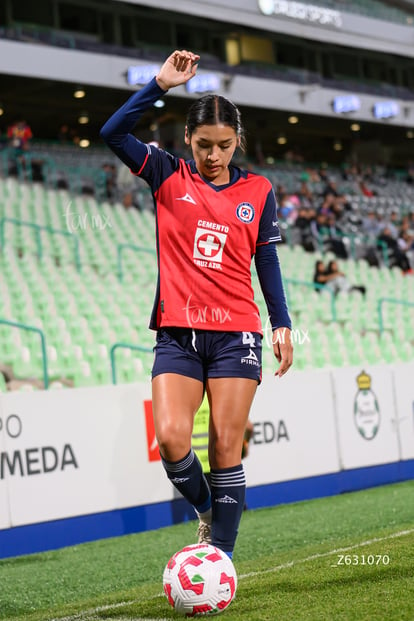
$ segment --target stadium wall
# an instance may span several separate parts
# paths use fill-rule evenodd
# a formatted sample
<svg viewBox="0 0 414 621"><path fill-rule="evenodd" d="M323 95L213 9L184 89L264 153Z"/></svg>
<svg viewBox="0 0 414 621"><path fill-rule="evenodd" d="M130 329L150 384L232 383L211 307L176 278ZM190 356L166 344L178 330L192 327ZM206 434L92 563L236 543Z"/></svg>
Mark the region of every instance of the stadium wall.
<svg viewBox="0 0 414 621"><path fill-rule="evenodd" d="M161 466L152 423L150 384L142 384L43 391L33 393L17 392L0 395L0 558L52 549L96 539L152 529L195 518L193 510L183 499L177 497ZM255 399L251 414L254 430L250 453L244 463L248 482L247 501L250 509L340 493L414 478L414 363L364 368L341 368L333 370L293 371L281 380L270 375L264 377Z"/></svg>
<svg viewBox="0 0 414 621"><path fill-rule="evenodd" d="M126 90L125 99L136 89L127 82L128 68L133 67L150 67L151 75L155 75L154 67L158 64L142 60L75 50L55 49L39 45L0 40L0 73L28 77ZM338 89L324 88L318 84L300 84L239 75L231 75L215 72L218 83L216 91L232 99L236 104L274 110L279 110L337 118L342 117L355 121L376 121L373 110L377 104L387 104L388 99L377 95L358 93L359 105L355 111L338 113L334 111L333 101L340 96L349 96L349 92ZM388 125L411 127L414 114L414 102L393 97L393 101L398 105L399 110L394 116L381 120ZM165 96L193 99L200 94L188 93L185 86L179 86ZM212 74L200 68L198 75L207 76Z"/></svg>
<svg viewBox="0 0 414 621"><path fill-rule="evenodd" d="M236 25L247 26L263 31L268 31L355 48L380 51L410 57L414 57L414 30L412 25L405 25L366 16L348 11L333 11L337 16L337 20L330 20L326 13L318 21L314 11L297 11L297 17L289 17L289 12L281 8L282 3L266 0L208 0L201 3L196 0L177 0L174 4L174 11L202 19L208 16L219 21ZM171 10L171 0L129 0L129 4L145 5L157 9ZM329 8L319 7L321 11L333 12ZM318 3L314 1L313 8L318 7ZM292 3L297 6L305 3Z"/></svg>

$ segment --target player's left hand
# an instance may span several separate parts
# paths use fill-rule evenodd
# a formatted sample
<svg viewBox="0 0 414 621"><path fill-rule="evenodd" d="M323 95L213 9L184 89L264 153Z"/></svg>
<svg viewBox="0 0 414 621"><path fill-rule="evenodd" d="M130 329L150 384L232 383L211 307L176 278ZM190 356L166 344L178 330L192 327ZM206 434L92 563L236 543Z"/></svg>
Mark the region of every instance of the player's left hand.
<svg viewBox="0 0 414 621"><path fill-rule="evenodd" d="M200 57L199 55L187 50L176 50L168 57L160 69L156 77L156 81L161 88L166 91L172 88L186 83L195 75Z"/></svg>
<svg viewBox="0 0 414 621"><path fill-rule="evenodd" d="M290 368L293 362L293 347L291 339L291 330L286 327L281 327L274 330L273 333L272 339L274 354L280 364L274 376L282 377Z"/></svg>

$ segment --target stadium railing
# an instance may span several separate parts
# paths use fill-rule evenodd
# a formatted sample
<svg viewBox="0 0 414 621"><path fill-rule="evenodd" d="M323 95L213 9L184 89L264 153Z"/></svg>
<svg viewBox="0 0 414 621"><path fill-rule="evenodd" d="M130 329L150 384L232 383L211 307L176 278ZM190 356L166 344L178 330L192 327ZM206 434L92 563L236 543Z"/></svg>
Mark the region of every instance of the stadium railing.
<svg viewBox="0 0 414 621"><path fill-rule="evenodd" d="M337 317L335 297L334 292L326 288L326 286L321 284L312 282L304 281L296 279L289 278L285 278L283 281L285 285L286 295L288 303L289 304L289 285L304 286L313 289L326 292L330 294L331 298L331 309L332 321L337 322Z"/></svg>
<svg viewBox="0 0 414 621"><path fill-rule="evenodd" d="M110 352L111 369L112 381L113 384L117 384L117 377L116 364L115 353L117 349L125 349L132 350L145 353L153 353L153 349L137 345L119 342L112 345Z"/></svg>
<svg viewBox="0 0 414 621"><path fill-rule="evenodd" d="M156 254L155 250L132 244L126 243L122 243L117 245L117 272L118 278L122 283L124 277L122 257L125 250L132 250L136 252L143 252L155 255Z"/></svg>
<svg viewBox="0 0 414 621"><path fill-rule="evenodd" d="M408 307L414 307L414 302L410 302L405 300L394 298L383 297L378 299L377 305L378 319L379 331L381 335L384 331L384 324L383 307L385 303L392 304L400 305ZM414 311L413 313L413 322L414 320Z"/></svg>
<svg viewBox="0 0 414 621"><path fill-rule="evenodd" d="M30 228L35 231L38 258L41 259L43 255L43 247L41 235L43 231L47 232L53 235L62 235L71 239L73 239L74 247L74 261L77 271L81 272L81 266L79 244L79 240L77 236L70 232L34 223L7 217L0 218L0 248L3 253L6 244L5 233L5 225L8 223L18 226Z"/></svg>
<svg viewBox="0 0 414 621"><path fill-rule="evenodd" d="M27 331L38 334L40 338L41 344L42 360L43 374L44 388L48 390L49 384L48 364L46 344L46 339L43 331L39 328L26 324L13 321L6 319L0 318L0 324Z"/></svg>

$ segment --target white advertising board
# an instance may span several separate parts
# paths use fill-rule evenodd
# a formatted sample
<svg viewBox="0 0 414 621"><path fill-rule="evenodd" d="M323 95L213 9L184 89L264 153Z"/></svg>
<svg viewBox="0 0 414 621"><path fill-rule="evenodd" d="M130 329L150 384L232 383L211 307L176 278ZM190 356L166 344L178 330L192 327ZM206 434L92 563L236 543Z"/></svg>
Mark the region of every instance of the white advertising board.
<svg viewBox="0 0 414 621"><path fill-rule="evenodd" d="M176 495L162 468L155 439L150 398L150 383L75 389L0 394L0 529L172 500ZM394 462L414 457L413 375L414 364L392 367L378 366L332 370L292 371L281 379L266 374L256 394L250 416L255 428L248 458L244 461L248 487L257 486L337 472L342 468L348 469Z"/></svg>
<svg viewBox="0 0 414 621"><path fill-rule="evenodd" d="M248 486L257 485L313 476L337 471L339 466L331 383L329 373L325 371L296 372L292 370L282 378L266 375L258 388L253 404L250 417L254 427L254 434L248 457L244 461Z"/></svg>
<svg viewBox="0 0 414 621"><path fill-rule="evenodd" d="M337 417L339 447L342 468L349 469L395 462L400 459L395 404L393 396L392 375L392 367L379 365L366 368L355 367L336 369L332 371Z"/></svg>
<svg viewBox="0 0 414 621"><path fill-rule="evenodd" d="M9 500L9 491L8 493L9 484L8 480L2 477L0 471L0 529L8 528L11 526ZM9 419L5 418L2 406L2 402L0 397L0 469L5 451L5 443L6 435L11 434L13 435L17 432L14 419Z"/></svg>
<svg viewBox="0 0 414 621"><path fill-rule="evenodd" d="M414 362L410 364L398 364L393 366L393 373L395 397L396 405L398 413L398 423L400 440L401 460L414 459Z"/></svg>
<svg viewBox="0 0 414 621"><path fill-rule="evenodd" d="M13 416L20 427L20 433L15 437L3 436L2 482L8 484L11 520L13 526L146 504L172 498L172 489L159 462L149 463L143 402L149 395L150 386L127 385L69 390L42 391L31 393L8 393L2 397L3 418Z"/></svg>

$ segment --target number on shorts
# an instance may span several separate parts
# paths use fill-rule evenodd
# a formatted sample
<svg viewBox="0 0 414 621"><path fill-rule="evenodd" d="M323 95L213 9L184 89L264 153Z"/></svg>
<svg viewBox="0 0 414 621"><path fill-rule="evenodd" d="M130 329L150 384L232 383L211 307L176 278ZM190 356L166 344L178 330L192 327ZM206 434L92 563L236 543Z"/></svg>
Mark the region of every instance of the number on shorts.
<svg viewBox="0 0 414 621"><path fill-rule="evenodd" d="M254 335L250 332L243 332L242 335L242 342L244 345L248 345L250 347L255 347L255 339Z"/></svg>

